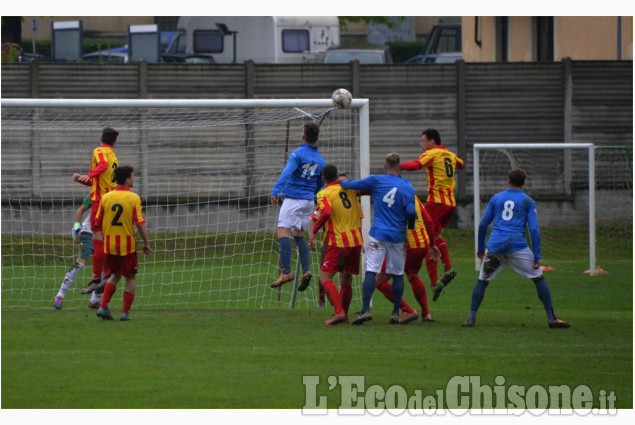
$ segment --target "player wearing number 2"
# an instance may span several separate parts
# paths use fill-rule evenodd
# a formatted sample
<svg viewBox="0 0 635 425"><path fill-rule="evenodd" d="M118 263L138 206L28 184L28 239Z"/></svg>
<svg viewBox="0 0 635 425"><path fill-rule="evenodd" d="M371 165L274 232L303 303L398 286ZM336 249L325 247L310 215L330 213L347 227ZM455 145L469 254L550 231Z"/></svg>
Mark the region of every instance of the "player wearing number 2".
<svg viewBox="0 0 635 425"><path fill-rule="evenodd" d="M96 316L106 320L113 320L108 306L117 288L118 283L122 276L127 280L123 296L123 307L120 320L125 321L129 320L129 311L135 297L136 283L136 275L138 271L138 263L134 225L138 229L144 243L143 252L148 255L151 251L145 226L146 221L142 214L141 198L135 193L131 191L134 181L134 169L130 166L117 167L114 173L114 179L117 185L113 191L109 192L103 196L99 205L96 216L97 223L103 227L104 239L104 251L106 255L106 263L112 274L105 285L101 304Z"/></svg>
<svg viewBox="0 0 635 425"><path fill-rule="evenodd" d="M462 327L471 327L475 325L477 311L484 297L485 291L490 281L494 279L499 272L510 265L517 273L534 281L539 298L542 302L547 314L549 328L569 328L570 324L557 318L553 309L550 290L546 283L541 270L540 234L535 202L522 191L527 173L521 169L513 169L508 174L508 190L493 195L479 224L477 255L482 261L478 280L473 289L470 313L467 321L463 323ZM525 226L529 229L533 252L529 247L525 238ZM492 230L485 247L485 239L488 228L493 221Z"/></svg>
<svg viewBox="0 0 635 425"><path fill-rule="evenodd" d="M422 134L420 143L423 153L417 160L402 163L400 169L408 171L414 171L424 168L426 173L428 189L428 198L425 205L426 210L434 222L434 244L439 250L441 254L441 260L444 266L444 272L439 280L438 275L438 261L430 255L430 251L426 258L426 265L431 284L435 289L433 300L437 300L445 286L456 277L456 273L452 267L447 244L441 234L443 229L447 226L456 209L456 201L454 193L455 181L454 176L455 170L465 168L465 162L441 144L441 139L438 131L434 129L426 129Z"/></svg>
<svg viewBox="0 0 635 425"><path fill-rule="evenodd" d="M371 319L370 304L376 284L376 276L382 269L382 263L386 260L385 273L393 275L393 310L390 323L398 323L400 306L404 288L403 276L406 253L405 243L407 239L407 229L414 229L416 216L414 189L408 180L401 178L399 174L400 157L398 153L392 152L386 158L384 166L387 175L374 175L358 180L348 180L340 181L340 185L345 189L349 189L370 191L373 203L373 220L366 245L366 272L362 286L362 297L363 305L360 313L353 323L359 325Z"/></svg>
<svg viewBox="0 0 635 425"><path fill-rule="evenodd" d="M313 122L305 123L302 139L302 145L291 153L284 169L271 191L270 205L278 205L278 195L284 199L280 209L277 227L277 236L280 246L280 260L281 272L278 278L270 287L276 288L294 279L294 275L291 271L291 247L290 236L292 232L298 250L303 272L302 278L298 290L304 291L310 283L312 276L310 268L310 257L309 248L305 238L305 233L315 207L314 202L315 196L322 185L321 173L326 161L319 152L317 147L319 132L319 126Z"/></svg>

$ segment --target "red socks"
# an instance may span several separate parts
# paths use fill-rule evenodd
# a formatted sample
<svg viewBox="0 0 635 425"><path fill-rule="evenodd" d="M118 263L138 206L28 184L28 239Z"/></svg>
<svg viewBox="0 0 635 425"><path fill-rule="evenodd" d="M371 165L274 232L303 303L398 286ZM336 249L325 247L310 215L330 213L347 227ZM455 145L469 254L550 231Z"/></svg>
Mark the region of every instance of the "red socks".
<svg viewBox="0 0 635 425"><path fill-rule="evenodd" d="M439 250L441 254L441 261L444 266L445 271L449 270L452 268L450 259L449 254L448 246L446 242L443 237L439 237L441 238L435 239L435 244Z"/></svg>
<svg viewBox="0 0 635 425"><path fill-rule="evenodd" d="M419 277L415 275L416 276L408 276L408 279L411 285L414 294L422 310L422 318L431 313L430 312L428 306L427 296L425 286L423 282Z"/></svg>
<svg viewBox="0 0 635 425"><path fill-rule="evenodd" d="M111 284L112 283L106 283L105 287L104 288L100 307L106 310L108 309L109 302L110 302L117 288L116 286Z"/></svg>
<svg viewBox="0 0 635 425"><path fill-rule="evenodd" d="M393 298L392 285L387 282L389 281L384 281L377 284L376 287L392 304L393 302ZM402 298L400 305L401 310L406 313L415 313L414 309L406 303L406 301Z"/></svg>
<svg viewBox="0 0 635 425"><path fill-rule="evenodd" d="M93 280L101 279L102 271L104 270L105 258L104 248L104 244L103 240L99 240L93 239L93 246L94 252L92 261L93 269Z"/></svg>
<svg viewBox="0 0 635 425"><path fill-rule="evenodd" d="M326 280L323 284L324 290L326 295L333 307L336 315L340 315L344 312L343 310L342 303L340 299L340 296L332 280Z"/></svg>
<svg viewBox="0 0 635 425"><path fill-rule="evenodd" d="M342 307L345 314L348 314L349 309L352 299L352 288L351 284L340 284L340 298Z"/></svg>
<svg viewBox="0 0 635 425"><path fill-rule="evenodd" d="M127 292L124 292L123 297L123 306L122 313L124 313L128 314L135 297L135 294Z"/></svg>

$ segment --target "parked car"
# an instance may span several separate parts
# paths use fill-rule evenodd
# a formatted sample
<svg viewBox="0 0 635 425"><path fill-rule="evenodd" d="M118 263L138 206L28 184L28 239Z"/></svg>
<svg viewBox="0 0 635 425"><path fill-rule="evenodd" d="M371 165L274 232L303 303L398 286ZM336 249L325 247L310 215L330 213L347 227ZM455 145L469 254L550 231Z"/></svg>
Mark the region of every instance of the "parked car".
<svg viewBox="0 0 635 425"><path fill-rule="evenodd" d="M97 63L129 63L128 47L126 46L116 48L103 50L86 54L81 57L84 62Z"/></svg>
<svg viewBox="0 0 635 425"><path fill-rule="evenodd" d="M423 55L419 55L409 59L404 63L432 64L444 64L453 63L457 61L462 59L462 54L459 52L449 52L447 53L443 53Z"/></svg>
<svg viewBox="0 0 635 425"><path fill-rule="evenodd" d="M342 63L348 63L354 60L358 60L360 64L381 64L392 63L392 57L389 49L387 46L383 48L373 49L332 49L325 52L321 61L323 63L331 64Z"/></svg>

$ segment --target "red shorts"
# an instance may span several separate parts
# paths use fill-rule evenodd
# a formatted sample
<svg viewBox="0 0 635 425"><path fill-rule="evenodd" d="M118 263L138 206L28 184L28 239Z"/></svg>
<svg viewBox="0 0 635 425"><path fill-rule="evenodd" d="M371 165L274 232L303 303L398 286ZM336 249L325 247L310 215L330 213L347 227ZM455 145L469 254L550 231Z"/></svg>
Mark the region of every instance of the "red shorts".
<svg viewBox="0 0 635 425"><path fill-rule="evenodd" d="M91 213L90 220L91 228L92 232L102 232L102 228L101 224L98 224L96 220L96 216L99 205L99 201L92 201Z"/></svg>
<svg viewBox="0 0 635 425"><path fill-rule="evenodd" d="M404 268L404 274L407 276L415 275L419 273L426 255L429 249L427 248L408 248L406 254L406 258ZM385 259L380 272L385 273L386 265Z"/></svg>
<svg viewBox="0 0 635 425"><path fill-rule="evenodd" d="M120 274L125 277L131 277L137 274L138 270L138 260L137 253L136 252L122 256L115 255L111 254L106 254L106 267L110 273L115 274Z"/></svg>
<svg viewBox="0 0 635 425"><path fill-rule="evenodd" d="M343 272L355 275L359 274L361 251L361 246L343 248L329 245L326 252L321 268L321 272L330 273Z"/></svg>
<svg viewBox="0 0 635 425"><path fill-rule="evenodd" d="M431 202L426 202L425 209L430 216L433 222L435 235L440 234L444 228L448 226L451 218L454 214L456 210L456 206L449 206L442 204Z"/></svg>

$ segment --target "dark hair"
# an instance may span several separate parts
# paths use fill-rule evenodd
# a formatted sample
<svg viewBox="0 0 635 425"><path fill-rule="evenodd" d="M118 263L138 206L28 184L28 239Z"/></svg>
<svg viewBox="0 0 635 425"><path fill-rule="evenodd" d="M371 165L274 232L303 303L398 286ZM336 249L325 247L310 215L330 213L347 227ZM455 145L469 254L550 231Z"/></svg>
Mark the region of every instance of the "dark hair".
<svg viewBox="0 0 635 425"><path fill-rule="evenodd" d="M318 141L319 131L319 126L314 122L309 122L304 124L304 135L306 142L311 143L309 144L314 144Z"/></svg>
<svg viewBox="0 0 635 425"><path fill-rule="evenodd" d="M526 172L522 169L519 168L511 170L508 174L508 178L511 185L515 187L523 187L524 184L527 176Z"/></svg>
<svg viewBox="0 0 635 425"><path fill-rule="evenodd" d="M322 175L325 181L325 182L330 183L338 179L338 171L337 167L333 164L327 164L323 167L322 171Z"/></svg>
<svg viewBox="0 0 635 425"><path fill-rule="evenodd" d="M135 169L131 166L120 166L115 169L113 173L113 179L117 184L122 185L124 184L127 179L131 176Z"/></svg>
<svg viewBox="0 0 635 425"><path fill-rule="evenodd" d="M119 132L110 127L107 127L103 129L101 138L103 143L105 143L111 145L115 143L119 134Z"/></svg>
<svg viewBox="0 0 635 425"><path fill-rule="evenodd" d="M441 145L441 138L439 132L435 129L433 129L429 128L422 132L422 136L425 135L428 140L434 140L436 145Z"/></svg>
<svg viewBox="0 0 635 425"><path fill-rule="evenodd" d="M399 170L400 160L400 155L396 152L391 152L393 153L389 153L386 157L385 162L388 168L394 170Z"/></svg>
<svg viewBox="0 0 635 425"><path fill-rule="evenodd" d="M346 172L339 172L338 175L338 177L343 177L347 178L348 177Z"/></svg>

